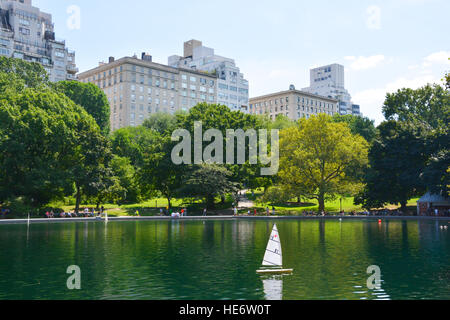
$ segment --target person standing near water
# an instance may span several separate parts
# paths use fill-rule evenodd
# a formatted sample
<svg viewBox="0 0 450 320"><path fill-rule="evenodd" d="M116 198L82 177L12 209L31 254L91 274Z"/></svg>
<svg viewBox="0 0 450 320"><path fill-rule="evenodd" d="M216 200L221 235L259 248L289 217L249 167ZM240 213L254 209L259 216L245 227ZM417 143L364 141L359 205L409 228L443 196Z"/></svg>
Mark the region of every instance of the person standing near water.
<svg viewBox="0 0 450 320"><path fill-rule="evenodd" d="M269 207L266 207L266 215L269 216L270 215L270 211Z"/></svg>
<svg viewBox="0 0 450 320"><path fill-rule="evenodd" d="M206 216L207 215L207 211L206 207L203 211L203 216Z"/></svg>

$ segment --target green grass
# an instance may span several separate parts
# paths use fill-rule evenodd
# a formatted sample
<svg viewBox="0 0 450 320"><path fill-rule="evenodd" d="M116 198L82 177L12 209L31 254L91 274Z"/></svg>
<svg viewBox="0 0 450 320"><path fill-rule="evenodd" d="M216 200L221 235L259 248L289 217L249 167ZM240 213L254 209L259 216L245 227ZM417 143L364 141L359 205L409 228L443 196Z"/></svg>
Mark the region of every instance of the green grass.
<svg viewBox="0 0 450 320"><path fill-rule="evenodd" d="M139 203L122 205L112 204L102 204L110 217L127 216L135 216L137 211L139 211L140 216L154 216L160 214L160 209L168 208L168 200L164 198L157 198ZM183 208L187 208L189 215L201 215L204 208L204 205L202 201L176 199L172 199L171 204L174 212ZM67 212L74 211L76 205L70 204L70 205L59 202L53 202L47 206L47 207L59 212L62 210ZM232 208L232 198L228 195L224 204L222 204L220 198L216 199L215 210L220 210ZM83 211L86 207L91 210L96 208L96 204L92 204L82 203L80 206L80 211Z"/></svg>
<svg viewBox="0 0 450 320"><path fill-rule="evenodd" d="M159 198L150 200L139 203L123 205L107 204L102 204L107 211L109 216L134 216L137 209L141 216L152 216L159 215L161 208L165 208L169 205L167 199ZM311 211L318 212L318 204L316 200L307 201L303 200L302 204L297 204L295 198L292 202L284 204L275 204L275 208L278 215L300 215L306 212ZM187 207L189 215L201 215L204 205L201 201L184 201L180 199L173 199L171 202L174 211ZM257 200L262 194L262 189L257 189L253 197L251 192L247 192L248 199L255 201L255 207L251 211L252 215L255 208L260 213L265 213L267 205L272 212L272 204L266 204L258 203ZM347 213L354 211L359 212L363 211L362 207L354 205L352 197L343 198L342 205L343 210ZM73 211L75 206L73 204L69 205L61 202L55 202L48 205L49 208L54 208L54 211ZM233 201L231 197L227 195L225 204L221 204L220 199L216 199L216 210L231 209ZM326 202L326 211L336 213L340 211L340 200ZM411 199L408 203L408 210L415 212L417 199ZM82 203L80 207L81 212L86 206L90 209L97 207L93 204ZM386 209L395 210L398 206L386 206ZM247 209L239 212L241 214L247 214Z"/></svg>
<svg viewBox="0 0 450 320"><path fill-rule="evenodd" d="M316 212L318 211L319 207L317 200L306 200L302 199L302 203L298 204L295 198L292 202L284 204L275 204L274 206L278 214L285 215L296 215L311 211ZM365 211L362 207L354 204L354 197L346 197L342 199L342 209L347 213L355 211L360 212ZM333 201L329 201L325 203L325 212L337 213L341 210L340 198ZM415 198L408 201L408 211L412 211L415 212L418 198ZM253 197L251 192L247 192L247 197L251 200L256 201L262 194L262 190L257 190ZM260 209L265 209L268 205L271 211L272 209L272 204L263 203L263 204L256 202L256 206ZM384 209L393 210L397 209L401 206L389 205Z"/></svg>

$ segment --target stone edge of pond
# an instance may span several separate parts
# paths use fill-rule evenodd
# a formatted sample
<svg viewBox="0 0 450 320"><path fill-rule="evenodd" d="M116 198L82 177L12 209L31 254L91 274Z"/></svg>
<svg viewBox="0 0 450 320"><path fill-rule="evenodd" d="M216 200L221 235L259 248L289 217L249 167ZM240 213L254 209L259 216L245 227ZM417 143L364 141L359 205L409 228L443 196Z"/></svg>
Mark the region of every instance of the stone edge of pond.
<svg viewBox="0 0 450 320"><path fill-rule="evenodd" d="M366 216L326 217L315 217L293 216L255 216L241 216L237 217L233 216L207 216L183 217L177 218L167 217L154 216L150 217L110 217L109 222L140 221L201 221L206 220L210 221L217 220L292 220L340 220L338 219L347 220L415 220L450 221L450 217L433 217L403 216ZM50 219L44 218L39 219L30 219L30 224L57 223L84 222L104 222L103 218L101 220L94 218L54 218ZM0 225L21 224L28 224L28 219L5 219L0 221Z"/></svg>

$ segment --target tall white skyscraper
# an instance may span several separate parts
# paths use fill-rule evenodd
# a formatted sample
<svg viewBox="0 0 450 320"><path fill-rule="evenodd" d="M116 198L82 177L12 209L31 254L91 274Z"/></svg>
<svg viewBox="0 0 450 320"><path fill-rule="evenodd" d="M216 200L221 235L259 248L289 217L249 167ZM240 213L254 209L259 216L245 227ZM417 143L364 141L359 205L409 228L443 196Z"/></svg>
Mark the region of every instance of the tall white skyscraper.
<svg viewBox="0 0 450 320"><path fill-rule="evenodd" d="M54 26L51 15L40 11L39 8L33 7L31 0L0 0L0 56L4 56L17 58L31 62L37 62L43 65L49 74L50 81L72 80L76 79L76 74L78 70L75 64L75 53L67 49L64 40L57 40L55 37Z"/></svg>
<svg viewBox="0 0 450 320"><path fill-rule="evenodd" d="M168 58L168 62L169 66L179 68L187 68L207 72L214 75L217 75L218 79L217 100L219 104L227 105L232 110L239 110L244 112L248 112L249 100L249 83L236 65L234 59L226 58L221 56L215 55L214 49L203 46L201 41L195 40L191 40L184 43L184 57L175 55Z"/></svg>
<svg viewBox="0 0 450 320"><path fill-rule="evenodd" d="M302 89L305 91L314 94L339 100L339 111L341 115L351 114L360 116L360 106L353 104L351 95L349 93L345 88L345 73L344 66L337 64L332 64L330 65L324 66L310 70L310 87Z"/></svg>

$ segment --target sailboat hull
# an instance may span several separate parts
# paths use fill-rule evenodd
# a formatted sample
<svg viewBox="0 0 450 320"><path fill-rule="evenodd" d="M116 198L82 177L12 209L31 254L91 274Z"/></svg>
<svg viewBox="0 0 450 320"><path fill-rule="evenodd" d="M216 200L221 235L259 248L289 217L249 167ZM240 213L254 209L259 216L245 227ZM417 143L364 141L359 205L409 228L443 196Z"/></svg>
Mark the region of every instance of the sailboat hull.
<svg viewBox="0 0 450 320"><path fill-rule="evenodd" d="M260 274L291 274L293 273L293 269L260 269L262 270L257 270L257 273Z"/></svg>

